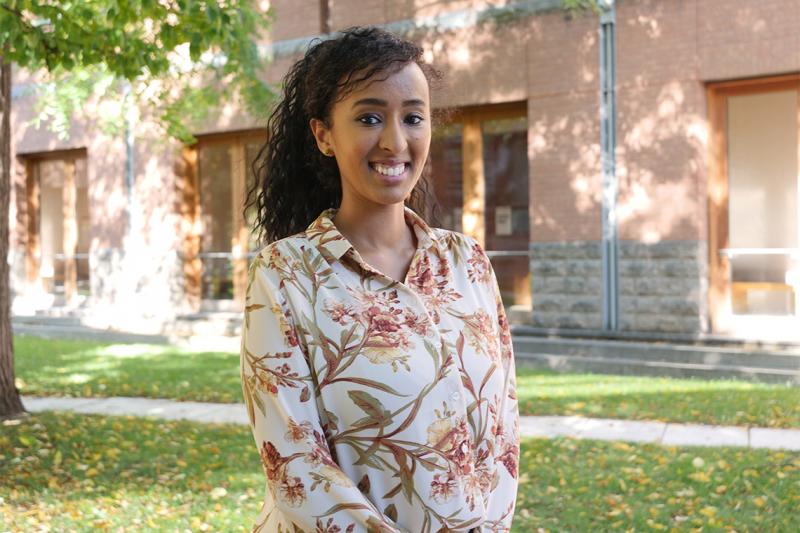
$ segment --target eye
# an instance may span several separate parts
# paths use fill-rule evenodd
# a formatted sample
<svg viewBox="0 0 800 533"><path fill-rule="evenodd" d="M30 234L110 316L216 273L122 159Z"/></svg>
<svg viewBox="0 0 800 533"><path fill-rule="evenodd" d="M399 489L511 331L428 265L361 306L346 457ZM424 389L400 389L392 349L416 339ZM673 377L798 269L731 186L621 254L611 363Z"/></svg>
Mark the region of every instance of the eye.
<svg viewBox="0 0 800 533"><path fill-rule="evenodd" d="M406 117L406 122L413 125L417 125L424 121L423 117L419 115L408 115L410 116Z"/></svg>
<svg viewBox="0 0 800 533"><path fill-rule="evenodd" d="M373 114L366 114L358 117L358 121L366 125L374 125L379 123L380 119L377 115Z"/></svg>

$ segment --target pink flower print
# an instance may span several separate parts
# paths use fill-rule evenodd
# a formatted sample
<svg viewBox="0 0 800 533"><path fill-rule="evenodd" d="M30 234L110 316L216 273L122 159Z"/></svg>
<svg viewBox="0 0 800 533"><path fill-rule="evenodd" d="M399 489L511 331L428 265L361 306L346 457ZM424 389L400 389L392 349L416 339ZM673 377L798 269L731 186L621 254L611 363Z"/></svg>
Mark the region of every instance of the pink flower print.
<svg viewBox="0 0 800 533"><path fill-rule="evenodd" d="M282 477L282 470L286 462L286 461L271 442L267 441L268 442L263 442L260 451L260 459L266 475L270 481L275 481Z"/></svg>
<svg viewBox="0 0 800 533"><path fill-rule="evenodd" d="M431 484L431 488L430 495L433 500L439 503L443 503L451 499L454 495L458 494L458 484L452 471L449 471L445 474L436 474Z"/></svg>
<svg viewBox="0 0 800 533"><path fill-rule="evenodd" d="M429 332L429 326L426 318L413 312L412 310L408 309L405 312L405 326L413 331L418 335L423 337L427 337Z"/></svg>
<svg viewBox="0 0 800 533"><path fill-rule="evenodd" d="M323 311L334 321L340 324L346 324L351 322L354 316L353 309L348 305L342 302L330 301L326 301Z"/></svg>
<svg viewBox="0 0 800 533"><path fill-rule="evenodd" d="M281 485L281 492L288 505L292 507L298 507L302 505L306 497L303 483L300 477L287 477Z"/></svg>
<svg viewBox="0 0 800 533"><path fill-rule="evenodd" d="M415 271L409 279L410 284L417 289L420 293L428 295L433 293L437 285L436 281L432 272L429 257L425 255L422 260L417 263Z"/></svg>
<svg viewBox="0 0 800 533"><path fill-rule="evenodd" d="M519 448L514 442L504 443L503 450L498 459L505 467L511 476L516 479L518 475L518 464Z"/></svg>
<svg viewBox="0 0 800 533"><path fill-rule="evenodd" d="M488 259L482 251L479 245L477 243L472 246L471 255L467 262L468 264L468 274L470 281L476 282L487 283L491 282L491 266Z"/></svg>
<svg viewBox="0 0 800 533"><path fill-rule="evenodd" d="M312 430L311 422L307 421L298 424L294 419L290 417L288 423L288 429L285 435L285 438L288 442L297 443L305 441Z"/></svg>
<svg viewBox="0 0 800 533"><path fill-rule="evenodd" d="M371 306L366 313L369 320L370 331L376 333L383 334L396 332L401 329L401 324L399 320L399 316L403 311L393 308L383 309L377 306Z"/></svg>

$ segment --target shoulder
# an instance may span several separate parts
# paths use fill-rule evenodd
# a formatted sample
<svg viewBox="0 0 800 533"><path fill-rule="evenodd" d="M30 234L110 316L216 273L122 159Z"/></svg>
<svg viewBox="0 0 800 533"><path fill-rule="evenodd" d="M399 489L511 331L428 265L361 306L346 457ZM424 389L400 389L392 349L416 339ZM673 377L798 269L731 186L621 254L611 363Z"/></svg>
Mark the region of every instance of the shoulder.
<svg viewBox="0 0 800 533"><path fill-rule="evenodd" d="M463 264L470 265L477 265L483 270L491 270L490 260L483 248L477 240L470 236L456 231L437 228L432 228L439 244L439 248L457 267Z"/></svg>
<svg viewBox="0 0 800 533"><path fill-rule="evenodd" d="M314 247L303 231L265 245L257 252L249 267L252 275L259 273L268 277L282 279L289 273L296 268L298 262L306 252Z"/></svg>
<svg viewBox="0 0 800 533"><path fill-rule="evenodd" d="M483 253L483 249L477 241L473 238L457 231L440 228L431 228L442 249L452 252L461 252L460 256L465 252L473 252Z"/></svg>

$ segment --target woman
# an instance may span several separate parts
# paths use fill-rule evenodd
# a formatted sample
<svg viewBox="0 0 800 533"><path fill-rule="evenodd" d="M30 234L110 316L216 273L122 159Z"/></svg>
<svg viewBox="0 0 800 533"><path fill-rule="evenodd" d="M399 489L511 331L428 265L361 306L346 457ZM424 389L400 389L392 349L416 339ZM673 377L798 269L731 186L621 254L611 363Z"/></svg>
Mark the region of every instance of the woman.
<svg viewBox="0 0 800 533"><path fill-rule="evenodd" d="M424 173L431 139L429 82L437 73L423 62L421 48L377 28L351 28L334 39L315 43L285 77L284 97L268 121L269 138L248 205L256 209L259 231L270 242L253 261L249 272L241 361L244 398L267 481L265 500L253 531L380 532L509 531L513 514L517 484L518 424L513 355L509 330L492 267L480 246L466 235L429 227L418 213L425 209Z"/></svg>

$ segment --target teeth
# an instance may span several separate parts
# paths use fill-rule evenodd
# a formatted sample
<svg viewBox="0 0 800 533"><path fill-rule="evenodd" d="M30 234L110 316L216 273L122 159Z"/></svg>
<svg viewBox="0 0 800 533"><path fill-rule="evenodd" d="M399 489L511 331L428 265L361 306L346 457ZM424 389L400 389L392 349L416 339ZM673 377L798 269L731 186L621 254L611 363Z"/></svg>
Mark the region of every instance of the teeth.
<svg viewBox="0 0 800 533"><path fill-rule="evenodd" d="M402 174L405 169L405 164L401 164L391 167L379 164L372 164L373 168L378 172L382 174L390 176L394 176Z"/></svg>

